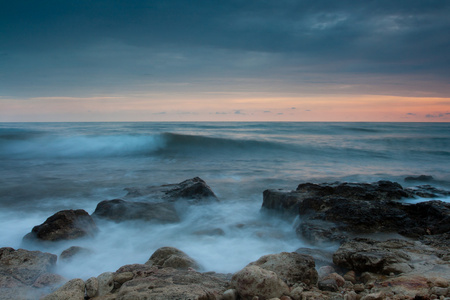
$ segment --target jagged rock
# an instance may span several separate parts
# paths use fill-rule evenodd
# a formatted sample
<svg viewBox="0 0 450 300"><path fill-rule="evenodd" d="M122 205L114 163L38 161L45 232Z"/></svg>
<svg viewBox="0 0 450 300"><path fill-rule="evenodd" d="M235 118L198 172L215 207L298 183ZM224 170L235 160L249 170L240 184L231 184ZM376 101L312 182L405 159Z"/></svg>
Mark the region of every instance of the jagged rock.
<svg viewBox="0 0 450 300"><path fill-rule="evenodd" d="M88 236L93 236L97 233L98 229L93 219L86 211L80 209L78 210L64 210L56 213L50 217L42 224L34 227L31 232L24 237L24 241L35 240L51 241L70 240Z"/></svg>
<svg viewBox="0 0 450 300"><path fill-rule="evenodd" d="M81 279L72 279L65 284L60 288L54 292L40 299L41 300L62 300L60 299L69 300L84 300L85 294L85 284L83 280Z"/></svg>
<svg viewBox="0 0 450 300"><path fill-rule="evenodd" d="M348 183L316 184L308 183L300 184L296 191L270 190L264 191L262 208L268 210L279 211L289 215L300 215L300 221L296 226L296 232L299 237L305 239L314 244L323 244L331 241L344 242L353 236L370 233L383 232L389 233L394 232L413 238L421 238L427 235L443 234L450 231L450 203L439 201L430 201L413 204L405 204L397 200L408 197L413 198L417 193L411 189L404 189L397 183L386 181L379 181L373 184L359 183Z"/></svg>
<svg viewBox="0 0 450 300"><path fill-rule="evenodd" d="M197 269L201 269L197 262L182 251L173 247L163 247L156 250L145 264L151 266L156 266L165 268L169 267L177 269L190 269L188 268Z"/></svg>
<svg viewBox="0 0 450 300"><path fill-rule="evenodd" d="M267 255L263 256L256 261L249 264L249 265L254 265L262 268L266 270L275 272L280 279L290 286L294 285L296 283L302 282L308 285L316 285L318 278L318 274L315 268L315 263L313 257L295 252L287 253L289 252L282 252L282 253Z"/></svg>
<svg viewBox="0 0 450 300"><path fill-rule="evenodd" d="M265 299L280 297L289 293L289 288L285 282L277 276L276 272L269 271L255 265L249 265L232 276L231 284L237 291L241 299L248 300L252 299L255 296Z"/></svg>
<svg viewBox="0 0 450 300"><path fill-rule="evenodd" d="M181 221L173 204L174 203L160 202L156 203L136 202L125 201L120 199L116 199L112 200L107 200L99 202L92 216L112 220L118 222L133 220L155 221L161 223L175 223Z"/></svg>
<svg viewBox="0 0 450 300"><path fill-rule="evenodd" d="M38 251L30 251L22 249L15 250L15 249L8 247L0 248L0 276L10 276L22 284L30 286L42 275L47 273L51 273L55 266L57 260L57 256L49 253L45 253Z"/></svg>
<svg viewBox="0 0 450 300"><path fill-rule="evenodd" d="M151 186L143 188L130 187L125 189L129 193L125 196L129 198L146 196L144 197L154 200L162 200L170 202L176 201L180 199L184 199L194 203L204 203L212 200L217 201L218 199L210 187L206 183L205 181L198 177L189 179L177 184L171 184L159 186Z"/></svg>

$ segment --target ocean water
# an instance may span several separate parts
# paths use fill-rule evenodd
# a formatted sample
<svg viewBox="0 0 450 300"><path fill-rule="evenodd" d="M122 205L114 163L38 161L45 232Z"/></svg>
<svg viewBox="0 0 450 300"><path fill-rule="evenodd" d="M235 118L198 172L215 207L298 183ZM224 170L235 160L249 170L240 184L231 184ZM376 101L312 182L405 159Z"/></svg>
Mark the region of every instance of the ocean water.
<svg viewBox="0 0 450 300"><path fill-rule="evenodd" d="M78 277L86 279L106 271L113 271L125 264L144 263L157 248L164 246L177 247L196 259L206 271L235 272L262 255L292 250L309 245L295 236L292 221L260 213L263 190L270 188L294 189L301 182L371 182L379 180L393 180L406 187L421 183L403 181L406 176L426 174L435 177L431 184L437 188L450 189L450 123L0 123L0 247L22 248L22 237L57 211L65 209L83 209L92 214L99 201L126 196L125 188L177 183L197 176L205 180L221 201L210 205L186 207L181 213L181 223L162 225L138 222L115 223L106 221L98 222L100 232L96 238L57 243L51 246L32 245L27 247L57 254L71 246L83 246L92 250L92 254L79 257L68 263L58 261L57 271L68 278ZM195 232L219 227L225 234L216 236L200 235Z"/></svg>

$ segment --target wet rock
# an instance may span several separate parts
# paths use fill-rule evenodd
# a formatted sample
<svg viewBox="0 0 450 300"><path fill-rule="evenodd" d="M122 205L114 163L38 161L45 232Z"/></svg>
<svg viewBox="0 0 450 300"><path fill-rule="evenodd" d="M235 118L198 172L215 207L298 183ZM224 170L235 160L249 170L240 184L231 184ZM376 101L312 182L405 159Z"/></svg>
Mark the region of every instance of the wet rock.
<svg viewBox="0 0 450 300"><path fill-rule="evenodd" d="M88 236L92 237L97 233L98 229L93 219L86 211L80 209L78 210L64 210L56 213L50 217L42 224L34 227L31 232L24 237L24 241L40 240L43 241L50 241L71 240Z"/></svg>
<svg viewBox="0 0 450 300"><path fill-rule="evenodd" d="M133 187L124 189L129 192L126 196L127 198L140 197L144 197L155 200L156 199L172 202L182 199L188 200L189 202L196 203L205 203L212 200L217 201L218 199L212 190L206 183L205 181L198 177L189 179L177 184L171 184L159 186L151 186L143 188L139 188Z"/></svg>
<svg viewBox="0 0 450 300"><path fill-rule="evenodd" d="M332 183L316 184L308 183L300 184L296 191L270 190L264 191L263 209L275 211L294 216L298 213L300 220L296 227L297 234L300 238L305 239L314 244L322 244L332 241L341 243L347 241L350 236L381 232L395 232L409 237L418 238L427 235L445 234L450 231L450 204L440 201L431 201L406 205L396 200L415 197L418 193L412 189L403 189L398 183L387 181L379 181L373 184L359 183Z"/></svg>
<svg viewBox="0 0 450 300"><path fill-rule="evenodd" d="M275 272L282 280L290 286L294 285L296 283L302 282L308 285L316 285L318 278L318 274L315 268L315 264L314 260L311 256L297 253L295 252L287 253L289 252L282 252L282 253L267 255L263 256L256 261L249 264L250 265L254 265L262 268L266 270Z"/></svg>
<svg viewBox="0 0 450 300"><path fill-rule="evenodd" d="M72 279L65 284L60 288L51 294L44 297L39 300L62 300L60 299L69 300L84 300L85 294L85 284L83 280L81 279Z"/></svg>
<svg viewBox="0 0 450 300"><path fill-rule="evenodd" d="M164 268L169 267L177 269L186 269L186 270L190 268L195 269L200 269L199 264L185 253L182 251L173 247L163 247L156 250L145 264L149 266L156 266Z"/></svg>
<svg viewBox="0 0 450 300"><path fill-rule="evenodd" d="M329 250L313 248L307 248L303 247L298 249L294 251L301 254L309 255L313 257L316 265L316 267L329 266L333 264L332 255L333 257L333 251Z"/></svg>
<svg viewBox="0 0 450 300"><path fill-rule="evenodd" d="M433 198L437 197L448 196L450 195L450 191L439 189L430 185L418 185L420 186L411 187L406 189L408 192L416 196L424 198Z"/></svg>
<svg viewBox="0 0 450 300"><path fill-rule="evenodd" d="M0 248L0 278L5 276L10 277L18 281L19 283L30 286L42 275L52 272L56 264L57 256L49 253L45 253L38 251L30 251L22 249L15 250L15 249L8 247Z"/></svg>
<svg viewBox="0 0 450 300"><path fill-rule="evenodd" d="M160 223L175 223L180 221L180 219L173 203L161 202L157 203L135 202L126 201L119 199L112 200L106 200L99 203L94 211L93 216L118 222L134 220L154 221Z"/></svg>
<svg viewBox="0 0 450 300"><path fill-rule="evenodd" d="M352 270L348 271L348 272L344 274L343 278L347 281L349 281L354 284L356 283L356 275L355 271Z"/></svg>
<svg viewBox="0 0 450 300"><path fill-rule="evenodd" d="M231 284L237 291L241 298L245 300L251 299L255 296L259 297L263 299L278 298L289 293L289 288L285 282L279 278L275 272L269 271L255 265L249 265L232 276Z"/></svg>

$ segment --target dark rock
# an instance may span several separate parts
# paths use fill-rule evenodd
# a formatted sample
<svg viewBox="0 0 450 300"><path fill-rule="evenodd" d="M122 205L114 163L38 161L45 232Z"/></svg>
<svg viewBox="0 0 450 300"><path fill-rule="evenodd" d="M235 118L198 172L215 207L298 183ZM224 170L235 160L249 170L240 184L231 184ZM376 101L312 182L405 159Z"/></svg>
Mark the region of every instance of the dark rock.
<svg viewBox="0 0 450 300"><path fill-rule="evenodd" d="M432 198L446 196L450 196L450 191L439 189L430 185L419 185L421 186L411 187L406 189L408 192L418 197L427 198Z"/></svg>
<svg viewBox="0 0 450 300"><path fill-rule="evenodd" d="M426 182L433 181L434 179L432 176L428 175L421 175L417 176L409 176L404 179L407 182L413 182L417 181L422 182Z"/></svg>
<svg viewBox="0 0 450 300"><path fill-rule="evenodd" d="M86 211L80 209L78 210L66 210L60 211L50 217L42 224L34 227L31 232L24 237L24 241L31 240L55 241L66 240L70 240L88 236L93 236L97 233L98 229L92 218Z"/></svg>
<svg viewBox="0 0 450 300"><path fill-rule="evenodd" d="M417 192L407 189L403 189L399 184L388 181L379 181L373 184L357 183L314 184L310 183L300 184L296 191L269 190L264 191L263 209L280 212L294 216L295 209L300 218L296 225L296 232L299 237L315 244L321 244L329 242L343 242L358 235L382 232L389 233L398 233L410 237L419 238L425 235L443 234L450 231L450 204L440 201L432 201L413 204L407 204L397 200L407 197L413 197Z"/></svg>
<svg viewBox="0 0 450 300"><path fill-rule="evenodd" d="M400 233L409 236L415 236L415 233L419 235L428 235L441 234L450 232L450 203L436 200L429 201L403 206L404 211L408 214L408 217L415 221L410 224L405 224Z"/></svg>
<svg viewBox="0 0 450 300"><path fill-rule="evenodd" d="M180 220L173 203L160 202L158 203L134 202L126 201L119 199L112 200L106 200L99 203L94 211L93 216L107 219L119 222L131 220L136 220L153 221L161 223L172 223L179 222Z"/></svg>
<svg viewBox="0 0 450 300"><path fill-rule="evenodd" d="M156 266L164 268L169 267L177 269L190 269L188 268L197 269L201 269L197 262L182 251L173 247L163 247L156 250L145 264L151 266Z"/></svg>
<svg viewBox="0 0 450 300"><path fill-rule="evenodd" d="M161 200L172 202L182 199L184 199L194 203L204 203L213 200L217 201L218 199L210 187L206 183L205 181L198 177L189 179L177 184L171 184L159 186L151 186L143 188L139 188L133 187L124 189L129 192L126 196L127 198L140 197L144 196L152 201Z"/></svg>
<svg viewBox="0 0 450 300"><path fill-rule="evenodd" d="M7 247L3 248L0 248L0 277L7 277L14 280L9 280L3 281L13 283L16 281L21 284L31 286L41 275L52 272L56 264L57 256L49 253L45 253L38 251L30 251L22 249L16 250L12 248Z"/></svg>
<svg viewBox="0 0 450 300"><path fill-rule="evenodd" d="M329 279L320 280L318 283L318 287L320 290L334 292L338 291L338 286L335 279L331 278L327 278Z"/></svg>

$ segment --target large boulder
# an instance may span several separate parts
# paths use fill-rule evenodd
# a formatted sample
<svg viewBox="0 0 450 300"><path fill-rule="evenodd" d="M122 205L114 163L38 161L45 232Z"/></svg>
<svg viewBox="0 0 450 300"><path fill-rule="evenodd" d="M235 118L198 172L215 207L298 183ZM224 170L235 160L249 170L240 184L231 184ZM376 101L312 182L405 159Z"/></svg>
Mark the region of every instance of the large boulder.
<svg viewBox="0 0 450 300"><path fill-rule="evenodd" d="M61 276L51 273L55 266L57 258L55 255L38 251L30 251L22 249L15 250L12 248L6 247L0 249L0 299L5 300L30 299L35 299L47 293L47 289L60 285L65 280Z"/></svg>
<svg viewBox="0 0 450 300"><path fill-rule="evenodd" d="M76 210L64 210L56 213L50 217L42 224L34 227L31 232L24 236L24 241L36 240L47 241L71 240L88 236L93 236L97 233L98 229L92 217L84 210L80 209Z"/></svg>
<svg viewBox="0 0 450 300"><path fill-rule="evenodd" d="M198 177L189 179L177 184L171 184L159 186L151 186L142 188L132 187L124 189L129 192L127 193L126 198L144 197L147 199L154 201L162 200L172 202L183 199L193 203L205 203L212 200L217 201L218 199L210 187L206 183L205 181Z"/></svg>
<svg viewBox="0 0 450 300"><path fill-rule="evenodd" d="M179 217L173 203L162 202L154 203L125 201L120 199L116 199L112 200L106 200L99 203L94 211L93 216L119 222L131 220L137 220L152 221L160 223L172 223L180 221Z"/></svg>
<svg viewBox="0 0 450 300"><path fill-rule="evenodd" d="M232 276L231 283L232 287L237 291L241 299L248 300L254 299L255 296L263 299L280 298L281 296L289 294L289 287L275 272L267 270L255 265L249 265Z"/></svg>
<svg viewBox="0 0 450 300"><path fill-rule="evenodd" d="M177 269L196 269L196 270L200 269L199 264L185 253L177 248L171 247L163 247L156 250L145 264L151 266L155 266L164 268L169 267Z"/></svg>
<svg viewBox="0 0 450 300"><path fill-rule="evenodd" d="M314 198L312 199L323 198L343 198L351 200L397 200L402 198L413 197L413 194L403 189L400 184L388 181L379 181L373 184L363 183L324 183L320 184L306 183L299 184L295 191L275 190L267 190L263 192L263 208L297 214L299 206L305 199Z"/></svg>
<svg viewBox="0 0 450 300"><path fill-rule="evenodd" d="M295 191L271 190L264 191L262 209L270 210L284 213L293 217L300 216L299 220L296 224L296 232L299 237L305 239L314 244L326 243L330 241L345 242L351 237L364 234L381 232L392 233L398 233L408 237L423 239L429 235L444 234L450 232L450 203L435 200L413 204L403 203L397 200L408 197L414 197L415 193L413 189L404 189L397 183L386 181L379 181L373 184L361 183L350 183L316 184L308 183L300 184Z"/></svg>
<svg viewBox="0 0 450 300"><path fill-rule="evenodd" d="M53 254L40 252L41 251L30 251L22 249L15 250L15 249L8 247L0 248L0 276L3 277L8 276L16 280L22 284L31 286L41 275L52 272L56 264L57 256Z"/></svg>
<svg viewBox="0 0 450 300"><path fill-rule="evenodd" d="M312 256L298 253L296 252L281 252L283 253L273 254L263 256L256 261L249 264L257 266L266 270L275 272L280 279L290 286L301 282L307 285L311 286L316 284L318 279L318 274L315 268L315 262Z"/></svg>
<svg viewBox="0 0 450 300"><path fill-rule="evenodd" d="M189 270L179 270L172 268L159 268L154 266L134 264L121 267L114 275L114 280L118 278L125 278L129 279L120 284L118 289L111 291L112 295L114 295L114 299L120 300L143 299L165 300L170 299L178 299L182 300L199 299L211 300L220 299L222 294L230 287L228 282L215 276L204 274ZM115 287L119 283L115 281ZM101 299L109 299L107 298L98 298Z"/></svg>

